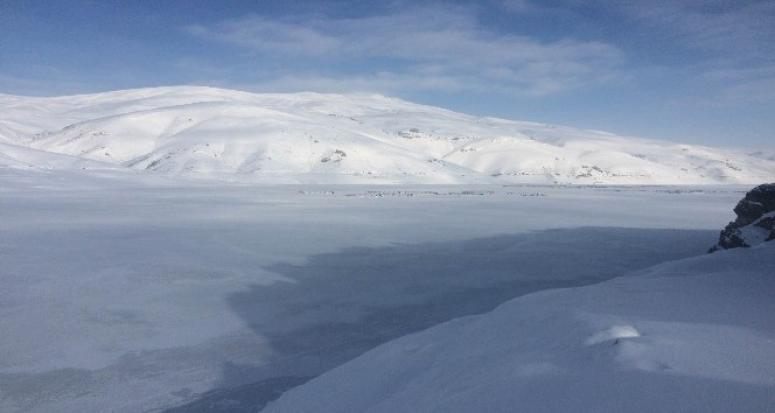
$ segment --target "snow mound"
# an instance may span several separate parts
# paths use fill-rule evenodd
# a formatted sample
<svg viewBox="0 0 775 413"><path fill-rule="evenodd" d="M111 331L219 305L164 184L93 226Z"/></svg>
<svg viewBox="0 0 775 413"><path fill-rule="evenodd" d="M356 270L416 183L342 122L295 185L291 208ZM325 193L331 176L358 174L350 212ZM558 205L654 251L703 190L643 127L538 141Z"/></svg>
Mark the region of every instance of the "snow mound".
<svg viewBox="0 0 775 413"><path fill-rule="evenodd" d="M660 265L633 276L623 277L592 286L542 292L515 299L484 315L458 319L388 343L289 392L267 407L266 412L345 411L372 412L421 411L425 412L518 411L543 412L589 411L608 412L700 411L704 412L769 411L775 404L775 329L773 292L775 288L775 244L763 244L755 248L734 250Z"/></svg>
<svg viewBox="0 0 775 413"><path fill-rule="evenodd" d="M169 175L252 181L330 183L368 182L381 183L588 183L660 184L752 183L775 178L775 160L760 154L616 136L608 133L535 123L472 116L377 95L345 95L306 93L284 94L259 94L204 87L162 87L63 97L39 98L0 95L0 142L112 164L116 166Z"/></svg>
<svg viewBox="0 0 775 413"><path fill-rule="evenodd" d="M594 334L586 340L586 345L593 345L609 341L613 341L618 344L619 339L638 337L641 335L636 328L630 325L617 325Z"/></svg>

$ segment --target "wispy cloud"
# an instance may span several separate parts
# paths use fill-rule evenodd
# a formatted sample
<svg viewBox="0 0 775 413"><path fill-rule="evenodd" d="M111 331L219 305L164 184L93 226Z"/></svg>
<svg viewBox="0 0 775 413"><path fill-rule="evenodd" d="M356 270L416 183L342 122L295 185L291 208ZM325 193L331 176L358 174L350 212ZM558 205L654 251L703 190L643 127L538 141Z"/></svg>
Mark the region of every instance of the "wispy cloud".
<svg viewBox="0 0 775 413"><path fill-rule="evenodd" d="M501 0L501 8L518 13L537 12L570 15L574 21L585 21L590 16L603 15L621 25L623 32L630 40L624 45L609 36L609 41L620 46L625 60L642 56L641 48L654 50L668 57L655 63L640 57L638 65L622 65L622 71L630 74L663 72L667 83L688 83L703 91L703 96L680 96L675 99L717 105L775 102L775 92L772 88L774 77L771 69L775 64L775 2L768 0L744 0L740 1L720 0L560 0L549 5L531 0ZM722 73L733 74L735 76L718 76Z"/></svg>
<svg viewBox="0 0 775 413"><path fill-rule="evenodd" d="M775 27L772 23L775 16L775 4L771 1L743 1L735 2L715 0L656 0L648 2L627 2L619 3L619 7L638 20L659 30L659 33L671 35L686 46L738 56L755 57L771 57L775 46L772 40L775 36Z"/></svg>
<svg viewBox="0 0 775 413"><path fill-rule="evenodd" d="M499 3L501 7L510 12L521 13L530 11L535 9L537 6L528 0L503 0Z"/></svg>
<svg viewBox="0 0 775 413"><path fill-rule="evenodd" d="M322 80L331 85L337 84L360 85L371 88L410 89L450 88L457 90L497 91L530 95L543 95L563 92L574 88L606 81L616 76L622 53L610 44L597 41L583 41L569 38L549 42L491 30L481 24L469 8L436 5L397 11L382 15L357 18L335 18L319 16L307 16L279 21L257 16L250 16L209 25L186 26L187 32L200 38L232 45L268 58L283 59L297 63L304 58L310 67L320 69L310 73L286 73L281 80L287 84L292 78ZM360 70L325 72L328 65L340 67L346 60L356 63ZM338 82L345 75L349 82Z"/></svg>
<svg viewBox="0 0 775 413"><path fill-rule="evenodd" d="M336 37L327 35L313 28L309 28L299 24L276 22L257 16L252 16L241 19L226 21L211 27L197 25L189 26L185 29L192 34L207 39L230 43L260 52L278 53L285 55L318 56L341 49L341 43Z"/></svg>
<svg viewBox="0 0 775 413"><path fill-rule="evenodd" d="M722 105L769 102L775 102L775 23L775 1L746 1L734 2L718 0L656 0L648 2L623 2L616 5L625 15L649 29L655 39L662 38L661 42L694 53L690 67L693 72L693 83L701 82L707 86L705 104Z"/></svg>
<svg viewBox="0 0 775 413"><path fill-rule="evenodd" d="M775 63L767 65L761 65L752 67L711 69L702 74L703 79L712 85L716 85L719 91L713 97L709 103L716 105L733 105L741 103L752 103L757 104L771 102L775 102Z"/></svg>

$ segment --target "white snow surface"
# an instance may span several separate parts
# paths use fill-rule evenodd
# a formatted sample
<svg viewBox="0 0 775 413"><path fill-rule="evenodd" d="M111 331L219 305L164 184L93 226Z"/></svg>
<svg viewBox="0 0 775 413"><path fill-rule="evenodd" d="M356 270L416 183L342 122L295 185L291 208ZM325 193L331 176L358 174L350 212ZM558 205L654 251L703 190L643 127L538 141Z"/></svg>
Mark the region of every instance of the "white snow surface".
<svg viewBox="0 0 775 413"><path fill-rule="evenodd" d="M344 95L309 93L283 94L258 94L214 88L185 86L152 88L63 97L40 98L0 95L0 143L17 146L0 145L0 167L69 167L62 157L47 158L51 153L100 162L96 164L70 163L82 169L104 168L103 164L167 175L225 180L273 183L535 183L678 184L757 183L775 180L775 160L763 153L713 148L618 136L609 133L536 123L472 116L377 95ZM36 161L15 146L36 149Z"/></svg>
<svg viewBox="0 0 775 413"><path fill-rule="evenodd" d="M512 298L547 289L587 285L667 261L702 254L718 239L719 225L732 217L731 209L749 188L732 186L666 187L620 186L430 185L374 186L350 185L254 185L178 179L99 167L95 169L0 168L0 412L120 412L254 412L284 391L336 367L387 341L463 316L485 313ZM577 334L569 329L572 351L605 347L613 335L646 340L655 332L650 324L622 313L620 318ZM743 312L737 323L742 347L749 341ZM751 362L759 364L757 341L752 342ZM725 301L718 307L725 314L737 310ZM621 302L613 294L601 303ZM764 302L761 314L773 314ZM749 381L763 382L760 376L752 375ZM538 341L541 352L548 341Z"/></svg>
<svg viewBox="0 0 775 413"><path fill-rule="evenodd" d="M770 412L775 410L775 287L775 243L768 243L749 249L737 249L659 265L633 275L590 286L540 292L513 300L484 315L457 319L428 330L390 342L283 395L264 410L271 413L308 412L519 412Z"/></svg>

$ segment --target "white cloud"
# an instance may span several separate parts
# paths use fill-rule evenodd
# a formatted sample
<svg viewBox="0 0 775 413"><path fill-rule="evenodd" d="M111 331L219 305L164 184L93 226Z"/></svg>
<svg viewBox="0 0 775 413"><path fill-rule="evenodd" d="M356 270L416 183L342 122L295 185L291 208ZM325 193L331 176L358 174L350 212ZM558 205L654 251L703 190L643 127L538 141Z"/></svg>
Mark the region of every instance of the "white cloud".
<svg viewBox="0 0 775 413"><path fill-rule="evenodd" d="M295 64L288 67L306 66L320 69L284 74L275 81L288 84L294 78L301 84L315 84L379 86L394 90L420 89L483 90L532 95L559 93L571 89L608 80L615 76L621 57L620 51L611 45L601 42L566 39L548 42L529 37L499 33L482 26L471 9L437 5L411 8L384 15L358 18L335 18L314 16L276 21L253 15L208 26L191 26L185 30L200 38L234 45L280 62L284 59ZM356 62L361 69L344 74L340 67L347 61ZM311 83L300 79L315 79Z"/></svg>

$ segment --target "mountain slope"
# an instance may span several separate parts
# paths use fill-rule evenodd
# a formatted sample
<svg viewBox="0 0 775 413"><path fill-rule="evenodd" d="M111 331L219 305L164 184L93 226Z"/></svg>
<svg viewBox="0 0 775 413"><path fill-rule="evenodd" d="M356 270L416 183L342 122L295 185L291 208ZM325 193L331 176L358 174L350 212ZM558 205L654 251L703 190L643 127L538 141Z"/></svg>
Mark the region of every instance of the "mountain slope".
<svg viewBox="0 0 775 413"><path fill-rule="evenodd" d="M73 170L115 170L119 169L117 166L106 163L78 157L59 154L29 148L0 141L0 168L29 169L60 170L58 169Z"/></svg>
<svg viewBox="0 0 775 413"><path fill-rule="evenodd" d="M284 94L259 94L203 87L167 87L52 98L34 98L0 95L0 141L135 169L173 175L281 182L414 182L440 183L481 182L664 184L751 183L775 178L775 161L756 154L616 136L603 132L471 116L376 95Z"/></svg>

